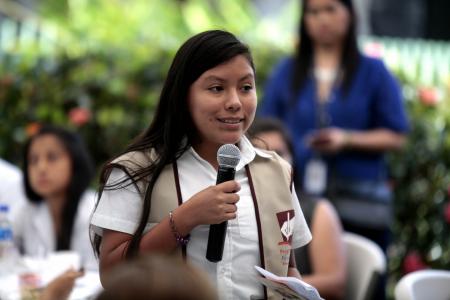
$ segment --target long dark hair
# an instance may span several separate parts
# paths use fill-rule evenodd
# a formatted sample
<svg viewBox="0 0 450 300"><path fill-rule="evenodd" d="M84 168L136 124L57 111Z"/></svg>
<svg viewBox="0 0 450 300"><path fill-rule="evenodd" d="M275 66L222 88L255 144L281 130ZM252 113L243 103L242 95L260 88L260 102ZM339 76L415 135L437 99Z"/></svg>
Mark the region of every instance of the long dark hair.
<svg viewBox="0 0 450 300"><path fill-rule="evenodd" d="M306 30L304 15L308 0L303 0L302 3L301 16L298 30L299 40L299 45L296 49L294 57L294 66L291 87L295 99L308 77L313 63L313 44L311 39ZM345 38L341 59L342 83L343 91L346 92L349 90L353 76L357 68L359 61L359 54L356 37L356 15L351 0L335 0L342 3L347 9L350 15L350 22L347 34Z"/></svg>
<svg viewBox="0 0 450 300"><path fill-rule="evenodd" d="M33 141L45 135L51 135L55 137L60 141L70 157L72 170L71 178L66 193L66 200L62 210L62 215L61 219L62 223L61 229L56 238L56 250L68 250L71 246L71 240L75 219L80 201L83 194L88 187L94 175L94 170L93 163L83 141L79 135L63 128L49 125L44 125L25 144L23 155L23 163L24 183L26 195L29 201L33 203L39 203L43 201L42 196L36 193L33 189L30 184L28 168L29 166L29 152Z"/></svg>
<svg viewBox="0 0 450 300"><path fill-rule="evenodd" d="M190 86L206 71L228 61L238 55L245 55L254 71L254 65L249 48L229 32L218 30L212 30L197 34L186 41L177 52L168 72L159 100L154 117L149 127L130 144L122 154L136 151L145 152L152 150L155 158L146 166L137 166L135 162L130 162L138 168L131 170L120 163L107 163L101 172L99 198L100 199L103 190L118 189L127 184L133 184L144 196L142 211L139 223L125 251L128 258L137 254L140 241L150 213L151 205L151 196L155 183L165 166L174 162L190 147L197 133L188 108L187 97ZM110 173L114 168L118 168L125 172L129 177L115 184L106 184ZM93 238L94 249L98 255L101 241L101 237L96 234ZM140 190L137 183L142 180L146 183L146 191Z"/></svg>

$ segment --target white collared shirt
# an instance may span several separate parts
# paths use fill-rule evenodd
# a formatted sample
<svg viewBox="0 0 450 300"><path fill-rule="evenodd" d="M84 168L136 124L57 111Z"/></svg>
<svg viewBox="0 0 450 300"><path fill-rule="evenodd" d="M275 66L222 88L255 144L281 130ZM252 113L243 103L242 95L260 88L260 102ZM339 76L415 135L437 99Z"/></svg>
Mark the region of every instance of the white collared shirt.
<svg viewBox="0 0 450 300"><path fill-rule="evenodd" d="M221 299L249 299L251 295L263 297L263 287L257 280L257 274L253 266L260 264L257 226L253 201L247 176L244 167L254 159L256 155L266 157L271 155L253 148L247 138L243 137L239 145L241 152L241 159L236 169L235 180L239 182L242 189L238 192L240 199L237 203L237 218L228 222L227 230L222 261L215 263L209 262L205 257L210 225L200 225L192 230L190 241L187 247L187 259L207 272L212 280L216 283ZM123 189L119 191L104 191L99 204L90 222L97 227L115 230L132 234L139 223L141 200L138 193L129 189ZM191 146L177 161L181 191L183 202L188 201L193 195L210 186L216 184L217 172L212 165L198 155ZM306 223L294 190L292 196L292 202L295 212L292 247L297 248L306 244L311 240L311 235ZM114 181L123 177L124 173L118 170L113 170L109 180ZM146 230L157 224L150 224Z"/></svg>
<svg viewBox="0 0 450 300"><path fill-rule="evenodd" d="M42 258L43 256L55 251L56 247L56 237L54 231L54 226L49 207L45 201L37 203L27 202L18 214L13 223L13 231L15 240L17 244L24 252L23 254L31 257ZM89 233L89 225L90 217L95 205L96 194L92 190L88 190L82 194L78 207L72 231L71 246L70 250L77 252L80 256L82 266L89 271L98 271L98 262L94 254L90 240Z"/></svg>

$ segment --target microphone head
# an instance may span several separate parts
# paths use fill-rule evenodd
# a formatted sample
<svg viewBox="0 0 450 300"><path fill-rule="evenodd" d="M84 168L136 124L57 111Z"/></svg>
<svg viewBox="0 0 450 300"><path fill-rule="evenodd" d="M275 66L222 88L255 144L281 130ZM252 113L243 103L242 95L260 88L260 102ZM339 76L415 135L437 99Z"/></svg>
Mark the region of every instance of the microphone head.
<svg viewBox="0 0 450 300"><path fill-rule="evenodd" d="M236 146L232 144L224 144L218 149L217 154L217 160L219 164L219 166L224 167L232 168L235 169L239 162L241 158L241 154L239 148Z"/></svg>

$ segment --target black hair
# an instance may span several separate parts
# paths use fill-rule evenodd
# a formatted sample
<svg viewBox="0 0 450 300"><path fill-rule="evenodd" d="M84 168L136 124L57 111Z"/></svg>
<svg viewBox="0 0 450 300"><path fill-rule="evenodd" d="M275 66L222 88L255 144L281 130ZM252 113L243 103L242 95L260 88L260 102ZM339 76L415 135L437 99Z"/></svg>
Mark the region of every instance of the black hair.
<svg viewBox="0 0 450 300"><path fill-rule="evenodd" d="M294 154L295 156L293 141L290 133L282 122L281 120L271 117L259 117L255 119L250 127L247 131L247 135L251 141L256 139L262 142L266 146L266 150L270 150L266 142L262 139L257 136L263 133L275 132L279 133L283 139L286 144L292 158L294 161ZM292 163L293 173L293 179L296 180L298 175L294 163Z"/></svg>
<svg viewBox="0 0 450 300"><path fill-rule="evenodd" d="M301 15L298 29L299 41L299 45L296 49L294 57L294 66L291 87L293 96L292 99L296 99L299 92L303 87L304 84L310 73L311 68L313 64L313 43L306 30L304 15L308 0L304 0L302 3ZM350 22L344 42L341 60L341 79L343 90L346 94L350 87L353 77L358 65L360 56L357 44L356 33L356 15L351 0L336 0L343 4L350 14Z"/></svg>
<svg viewBox="0 0 450 300"><path fill-rule="evenodd" d="M250 139L258 139L268 148L266 144L263 140L258 138L259 134L270 132L276 132L280 134L286 144L289 151L292 156L294 155L294 149L292 140L291 136L282 122L278 119L271 117L257 117L253 122L249 129L248 128L247 134Z"/></svg>
<svg viewBox="0 0 450 300"><path fill-rule="evenodd" d="M43 136L48 135L54 136L59 140L70 157L71 165L71 175L69 185L66 192L66 200L62 210L61 223L61 229L56 238L56 250L69 250L71 246L71 241L75 219L80 200L83 194L88 187L94 175L94 169L92 160L81 137L77 134L63 128L50 125L44 125L27 141L24 147L23 158L23 166L25 193L29 201L35 203L39 203L43 201L43 197L31 188L28 169L29 165L29 153L32 143L37 139Z"/></svg>
<svg viewBox="0 0 450 300"><path fill-rule="evenodd" d="M252 56L249 48L230 33L222 30L210 30L198 34L190 38L180 47L175 56L169 70L159 98L159 102L153 119L149 127L131 143L122 154L136 151L143 152L153 151L156 158L147 166L138 166L137 170L130 170L120 163L107 163L101 172L99 200L104 189L120 189L124 183L132 184L140 190L137 183L143 179L146 184L146 190L141 192L145 193L139 224L125 250L128 258L137 254L140 241L150 213L151 205L151 196L155 183L165 166L174 162L191 146L197 134L189 109L187 99L190 86L206 71L226 62L239 55L244 55L255 72ZM106 184L110 173L115 168L122 169L129 177L115 184ZM101 237L96 234L93 238L94 249L98 256L101 241Z"/></svg>

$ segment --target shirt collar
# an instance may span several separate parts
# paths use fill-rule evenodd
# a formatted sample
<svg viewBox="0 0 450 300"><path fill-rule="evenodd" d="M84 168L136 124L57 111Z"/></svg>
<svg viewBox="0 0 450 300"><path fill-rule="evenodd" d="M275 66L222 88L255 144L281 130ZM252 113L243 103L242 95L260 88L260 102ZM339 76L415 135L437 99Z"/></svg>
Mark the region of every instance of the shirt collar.
<svg viewBox="0 0 450 300"><path fill-rule="evenodd" d="M240 170L241 169L246 165L253 161L256 155L260 156L264 158L270 158L273 156L268 153L262 151L254 147L246 136L243 136L238 144L239 149L240 147L241 155L241 159L239 163L236 168L236 170Z"/></svg>
<svg viewBox="0 0 450 300"><path fill-rule="evenodd" d="M254 147L253 146L246 136L243 136L239 142L238 141L238 146L240 150L241 154L241 158L237 166L236 167L236 171L238 171L245 167L245 165L246 165L253 161L256 156L257 155L264 158L270 158L273 156L269 153L263 151ZM191 152L195 158L201 161L204 161L196 152L193 148L192 145L189 150L189 152Z"/></svg>

